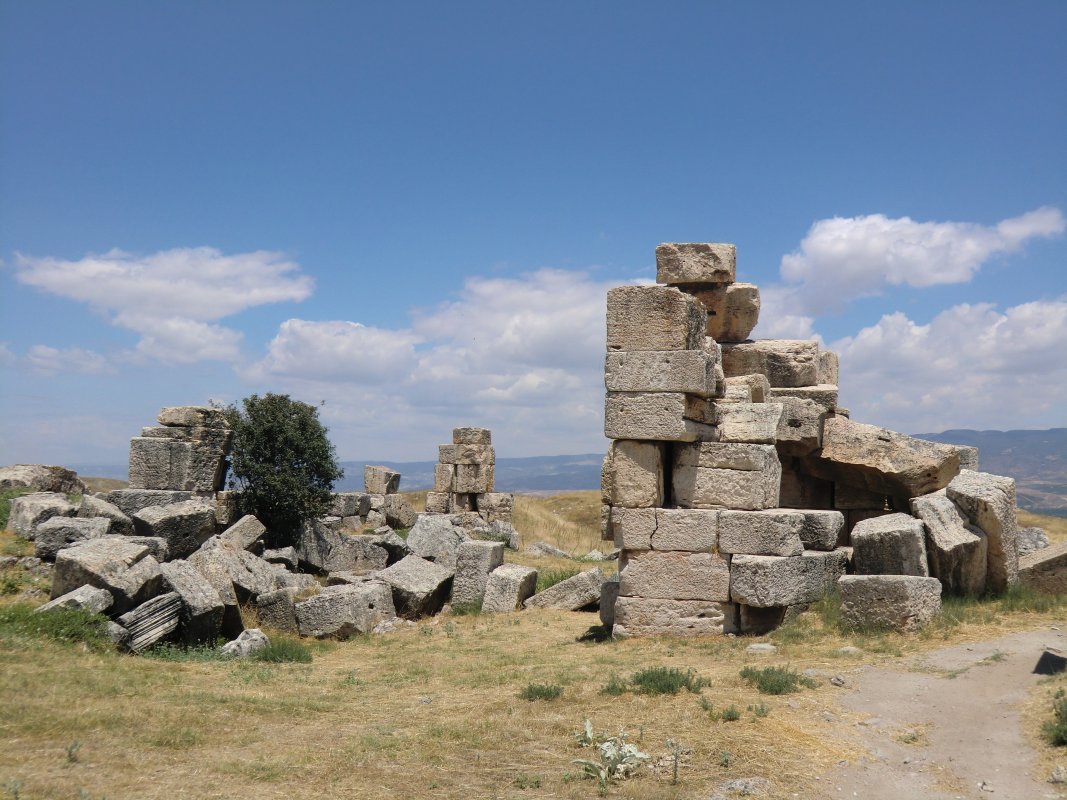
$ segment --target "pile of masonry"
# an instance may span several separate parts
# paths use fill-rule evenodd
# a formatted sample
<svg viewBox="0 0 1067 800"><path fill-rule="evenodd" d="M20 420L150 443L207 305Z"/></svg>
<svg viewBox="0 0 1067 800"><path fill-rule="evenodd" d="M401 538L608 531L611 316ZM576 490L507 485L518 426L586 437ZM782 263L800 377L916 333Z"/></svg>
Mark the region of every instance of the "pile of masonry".
<svg viewBox="0 0 1067 800"><path fill-rule="evenodd" d="M1047 591L1067 591L1067 545L1038 551L1019 560L1014 480L977 471L978 451L925 441L852 420L838 404L838 357L812 341L747 339L759 317L759 289L736 281L736 249L727 243L661 244L656 251L658 285L617 287L608 292L605 435L613 441L602 468L603 534L622 550L613 613L614 635L763 633L839 586L846 623L913 630L939 613L942 592L977 594L1001 591L1021 579Z"/></svg>
<svg viewBox="0 0 1067 800"><path fill-rule="evenodd" d="M244 630L240 606L254 606L261 625L304 636L346 638L356 633L387 632L399 623L440 612L447 603L479 606L483 611L512 612L526 606L575 609L597 604L604 575L593 569L535 596L537 570L503 562L505 541L516 538L510 522L511 495L492 495L492 475L474 494L485 515L417 514L398 493L400 475L382 466L365 467L365 493L335 493L330 515L307 522L296 547L264 549L265 526L251 514L235 519L240 497L223 489L232 435L219 411L205 407L173 407L159 412L160 427L146 428L130 442L130 488L91 495L73 472L60 468L19 465L0 471L0 483L46 489L12 499L9 528L35 544L34 562L53 563L51 601L38 608L79 607L108 615L111 635L119 647L136 653L164 640L196 646L239 637ZM489 441L489 431L457 428L456 436ZM405 540L388 525L411 529ZM79 503L69 499L72 493L82 493ZM462 495L465 484L456 483L455 492ZM507 520L491 516L506 511Z"/></svg>

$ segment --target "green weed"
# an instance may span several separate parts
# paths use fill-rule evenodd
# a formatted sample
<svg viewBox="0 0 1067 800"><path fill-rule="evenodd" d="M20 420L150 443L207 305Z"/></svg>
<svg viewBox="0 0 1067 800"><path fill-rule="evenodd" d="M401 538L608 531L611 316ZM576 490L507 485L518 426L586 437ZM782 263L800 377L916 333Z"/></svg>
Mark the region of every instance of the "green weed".
<svg viewBox="0 0 1067 800"><path fill-rule="evenodd" d="M1059 689L1054 696L1053 703L1053 719L1044 723L1042 727L1042 732L1049 743L1054 746L1067 746L1067 694L1063 689Z"/></svg>
<svg viewBox="0 0 1067 800"><path fill-rule="evenodd" d="M555 585L576 575L581 571L579 567L564 567L554 569L542 570L538 572L536 590L537 594Z"/></svg>
<svg viewBox="0 0 1067 800"><path fill-rule="evenodd" d="M628 688L626 683L619 679L616 674L612 674L609 679L608 683L600 689L600 694L612 696L618 696L624 694Z"/></svg>
<svg viewBox="0 0 1067 800"><path fill-rule="evenodd" d="M814 688L818 686L817 682L801 675L788 667L781 667L775 666L763 668L754 668L746 665L740 672L741 677L756 687L758 691L764 694L779 695L800 691L800 687Z"/></svg>
<svg viewBox="0 0 1067 800"><path fill-rule="evenodd" d="M562 695L563 687L557 684L542 684L530 683L519 694L520 698L528 701L547 700L553 700L558 698Z"/></svg>
<svg viewBox="0 0 1067 800"><path fill-rule="evenodd" d="M313 660L311 650L302 642L296 639L276 637L269 642L267 646L252 655L254 661L270 663L309 663Z"/></svg>
<svg viewBox="0 0 1067 800"><path fill-rule="evenodd" d="M114 646L106 632L107 619L103 616L81 609L58 608L38 614L33 606L17 603L0 608L0 639L28 638L33 639L44 639L67 644L80 643L97 652L113 651Z"/></svg>
<svg viewBox="0 0 1067 800"><path fill-rule="evenodd" d="M636 693L643 694L676 694L684 688L693 693L698 693L707 685L707 681L697 676L694 670L690 669L683 671L677 668L657 667L651 667L635 673L631 679L631 685Z"/></svg>

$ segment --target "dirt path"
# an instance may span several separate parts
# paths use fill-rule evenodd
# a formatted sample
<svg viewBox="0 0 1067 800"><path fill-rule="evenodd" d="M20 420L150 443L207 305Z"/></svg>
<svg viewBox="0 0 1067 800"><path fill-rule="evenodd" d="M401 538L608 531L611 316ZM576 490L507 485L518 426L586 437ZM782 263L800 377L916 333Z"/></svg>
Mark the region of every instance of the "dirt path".
<svg viewBox="0 0 1067 800"><path fill-rule="evenodd" d="M1046 783L1047 776L1034 774L1035 754L1023 735L1019 709L1042 676L1033 671L1045 650L1067 657L1067 624L931 652L896 670L866 666L846 675L847 687L840 700L844 713L857 712L862 719L852 725L859 743L871 754L819 778L826 790L822 796L873 800L980 798L987 800L1025 800L1067 798L1067 786Z"/></svg>

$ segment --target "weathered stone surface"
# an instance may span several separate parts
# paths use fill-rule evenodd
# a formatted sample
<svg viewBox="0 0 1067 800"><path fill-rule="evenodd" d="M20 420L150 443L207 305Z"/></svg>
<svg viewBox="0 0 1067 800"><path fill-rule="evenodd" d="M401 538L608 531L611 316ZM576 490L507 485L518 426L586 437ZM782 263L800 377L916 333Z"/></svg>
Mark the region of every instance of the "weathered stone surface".
<svg viewBox="0 0 1067 800"><path fill-rule="evenodd" d="M985 588L987 565L987 542L984 532L968 523L954 503L949 499L944 489L933 494L911 499L910 504L912 514L924 523L927 558L930 576L939 579L945 592L975 595L981 594Z"/></svg>
<svg viewBox="0 0 1067 800"><path fill-rule="evenodd" d="M656 599L620 596L615 605L612 633L615 638L626 638L634 636L695 636L718 635L736 631L735 604L696 600L679 600Z"/></svg>
<svg viewBox="0 0 1067 800"><path fill-rule="evenodd" d="M370 509L370 501L368 495L363 492L345 492L341 493L334 493L329 511L329 515L343 518L352 516L361 517L365 516Z"/></svg>
<svg viewBox="0 0 1067 800"><path fill-rule="evenodd" d="M388 551L374 543L372 536L350 534L334 529L327 520L312 520L305 524L297 549L299 561L310 569L320 573L347 571L362 573L384 568L388 562Z"/></svg>
<svg viewBox="0 0 1067 800"><path fill-rule="evenodd" d="M175 593L180 597L182 606L180 614L181 626L181 640L188 645L196 645L214 642L222 632L225 608L222 598L209 581L191 564L179 560L161 564L160 569L166 590Z"/></svg>
<svg viewBox="0 0 1067 800"><path fill-rule="evenodd" d="M449 499L449 495L447 491L444 492L436 491L427 493L425 505L425 512L429 514L443 514L448 513ZM451 476L449 476L449 485L451 485Z"/></svg>
<svg viewBox="0 0 1067 800"><path fill-rule="evenodd" d="M103 499L113 504L128 516L132 517L135 513L152 506L163 506L191 500L194 496L191 491L179 490L121 489L111 491L101 495Z"/></svg>
<svg viewBox="0 0 1067 800"><path fill-rule="evenodd" d="M887 494L883 491L874 491L838 482L834 486L834 507L841 510L851 510L884 509L887 504Z"/></svg>
<svg viewBox="0 0 1067 800"><path fill-rule="evenodd" d="M490 429L478 427L459 427L452 430L452 440L454 444L461 445L491 445L492 442Z"/></svg>
<svg viewBox="0 0 1067 800"><path fill-rule="evenodd" d="M941 584L936 578L916 576L894 575L848 575L840 578L838 582L841 598L842 621L847 626L862 629L889 629L905 632L916 631L924 626L941 612Z"/></svg>
<svg viewBox="0 0 1067 800"><path fill-rule="evenodd" d="M130 580L129 571L140 561L150 559L158 575L158 564L149 554L149 547L128 541L125 537L107 536L88 540L76 546L57 552L51 598L56 598L84 585L88 585L108 590L119 604L129 607L132 600L142 601L148 597L140 597L140 591L144 588L142 580ZM162 584L161 576L156 583L156 589Z"/></svg>
<svg viewBox="0 0 1067 800"><path fill-rule="evenodd" d="M957 506L970 522L985 532L987 539L987 589L997 593L1018 582L1017 519L1015 481L1010 478L963 469L947 486L947 495Z"/></svg>
<svg viewBox="0 0 1067 800"><path fill-rule="evenodd" d="M455 465L448 463L437 463L434 468L435 481L434 482L434 491L440 493L447 493L452 491L452 485L455 472Z"/></svg>
<svg viewBox="0 0 1067 800"><path fill-rule="evenodd" d="M751 510L778 507L781 465L773 445L702 442L698 444L677 448L672 475L674 502L682 508L714 508L718 507Z"/></svg>
<svg viewBox="0 0 1067 800"><path fill-rule="evenodd" d="M852 531L853 563L856 574L865 575L910 575L924 577L929 576L923 523L911 516L903 513L894 513L859 522Z"/></svg>
<svg viewBox="0 0 1067 800"><path fill-rule="evenodd" d="M221 653L228 656L238 658L247 658L269 646L269 639L259 628L243 630L237 638L224 644L221 649Z"/></svg>
<svg viewBox="0 0 1067 800"><path fill-rule="evenodd" d="M240 503L242 492L234 490L224 490L216 492L215 497L215 505L216 521L217 525L224 528L232 524L239 518Z"/></svg>
<svg viewBox="0 0 1067 800"><path fill-rule="evenodd" d="M385 466L365 465L364 470L364 476L365 492L369 494L378 494L383 495L395 493L399 490L401 474Z"/></svg>
<svg viewBox="0 0 1067 800"><path fill-rule="evenodd" d="M649 543L652 550L667 551L709 552L717 549L719 525L718 516L720 511L708 509L655 509L655 528L651 533ZM632 548L628 545L619 545L625 549L649 549L647 548Z"/></svg>
<svg viewBox="0 0 1067 800"><path fill-rule="evenodd" d="M845 572L848 557L846 549L839 548L829 552L805 551L801 556L789 557L734 555L730 563L730 595L734 602L757 607L787 606L812 603L824 595Z"/></svg>
<svg viewBox="0 0 1067 800"><path fill-rule="evenodd" d="M134 527L132 519L113 504L101 498L88 494L83 496L76 515L80 518L104 518L110 521L109 532L118 535L134 535Z"/></svg>
<svg viewBox="0 0 1067 800"><path fill-rule="evenodd" d="M395 619L396 615L390 587L382 581L369 581L356 585L328 587L321 593L296 604L295 610L300 635L318 638L347 639L353 635L370 633L381 622Z"/></svg>
<svg viewBox="0 0 1067 800"><path fill-rule="evenodd" d="M388 564L395 563L411 553L407 542L386 525L374 530L368 542L385 550L388 555Z"/></svg>
<svg viewBox="0 0 1067 800"><path fill-rule="evenodd" d="M213 586L226 603L228 593L234 592L239 602L253 602L261 594L267 593L279 588L275 569L270 563L247 551L218 544L213 539L187 559Z"/></svg>
<svg viewBox="0 0 1067 800"><path fill-rule="evenodd" d="M1023 585L1048 594L1067 594L1067 542L1060 542L1024 556L1019 561L1019 580Z"/></svg>
<svg viewBox="0 0 1067 800"><path fill-rule="evenodd" d="M449 465L476 465L495 464L495 451L491 445L458 444L443 444L438 446L440 464Z"/></svg>
<svg viewBox="0 0 1067 800"><path fill-rule="evenodd" d="M532 596L524 602L524 608L546 608L575 611L588 606L599 603L600 592L604 577L600 568L582 572L554 585L543 591Z"/></svg>
<svg viewBox="0 0 1067 800"><path fill-rule="evenodd" d="M802 510L803 524L800 531L801 542L806 550L830 551L836 547L844 532L845 518L841 512L829 510Z"/></svg>
<svg viewBox="0 0 1067 800"><path fill-rule="evenodd" d="M272 629L288 633L299 634L299 629L293 597L291 592L286 589L281 589L263 594L257 598L257 612L261 624Z"/></svg>
<svg viewBox="0 0 1067 800"><path fill-rule="evenodd" d="M313 575L289 571L283 564L270 563L269 567L273 570L275 583L277 589L285 589L296 595L309 590L317 590L320 584Z"/></svg>
<svg viewBox="0 0 1067 800"><path fill-rule="evenodd" d="M53 561L59 551L85 541L107 535L110 528L110 521L105 518L77 518L56 516L36 526L34 538L34 555L43 560Z"/></svg>
<svg viewBox="0 0 1067 800"><path fill-rule="evenodd" d="M459 546L470 538L466 531L453 525L447 517L427 515L421 515L409 533L406 542L412 554L434 562L450 571L455 571Z"/></svg>
<svg viewBox="0 0 1067 800"><path fill-rule="evenodd" d="M29 488L39 492L65 494L83 494L88 490L74 471L61 466L17 464L0 468L0 490Z"/></svg>
<svg viewBox="0 0 1067 800"><path fill-rule="evenodd" d="M45 612L55 608L73 608L82 609L96 613L102 613L108 610L113 604L113 597L107 590L88 585L84 585L58 597L38 607L34 612L38 613Z"/></svg>
<svg viewBox="0 0 1067 800"><path fill-rule="evenodd" d="M253 515L249 514L242 517L219 535L220 543L233 548L248 550L254 550L257 543L266 531L266 527Z"/></svg>
<svg viewBox="0 0 1067 800"><path fill-rule="evenodd" d="M489 523L498 521L511 523L514 507L514 495L510 493L496 492L487 492L479 495L476 500L477 507L480 515Z"/></svg>
<svg viewBox="0 0 1067 800"><path fill-rule="evenodd" d="M809 454L823 446L823 424L827 416L827 410L821 405L813 400L790 397L777 397L777 401L782 404L782 412L776 434L776 442L779 452L784 455L800 456Z"/></svg>
<svg viewBox="0 0 1067 800"><path fill-rule="evenodd" d="M379 572L376 577L391 587L394 606L398 615L409 619L413 619L437 613L448 599L454 575L454 568L448 568L415 555L410 555L393 565Z"/></svg>
<svg viewBox="0 0 1067 800"><path fill-rule="evenodd" d="M718 550L725 554L738 554L780 556L798 556L804 551L800 535L804 520L803 514L775 509L759 511L724 510L719 512L719 531Z"/></svg>
<svg viewBox="0 0 1067 800"><path fill-rule="evenodd" d="M833 509L834 489L833 482L816 478L806 473L796 457L780 456L782 473L780 485L779 505L784 508L809 509Z"/></svg>
<svg viewBox="0 0 1067 800"><path fill-rule="evenodd" d="M609 290L607 300L607 351L672 350L699 350L703 348L707 318L706 311L697 299L672 287L658 286L624 286Z"/></svg>
<svg viewBox="0 0 1067 800"><path fill-rule="evenodd" d="M715 553L692 553L672 551L629 551L625 565L620 571L620 596L680 600L703 600L723 602L730 600L730 577L729 560Z"/></svg>
<svg viewBox="0 0 1067 800"><path fill-rule="evenodd" d="M682 284L733 283L736 276L736 246L728 243L662 243L656 247L657 283L672 285Z"/></svg>
<svg viewBox="0 0 1067 800"><path fill-rule="evenodd" d="M383 508L386 524L395 528L411 528L417 520L418 514L405 497L397 494L386 495Z"/></svg>
<svg viewBox="0 0 1067 800"><path fill-rule="evenodd" d="M188 440L153 437L134 437L130 442L129 465L129 488L162 490L173 489L192 489L185 485L192 458L192 444Z"/></svg>
<svg viewBox="0 0 1067 800"><path fill-rule="evenodd" d="M158 537L164 539L167 543L171 558L182 558L194 552L215 533L215 511L213 503L197 499L163 506L150 506L133 514L135 529L139 535Z"/></svg>
<svg viewBox="0 0 1067 800"><path fill-rule="evenodd" d="M458 493L479 494L492 492L494 487L495 473L495 468L493 464L456 464L454 468L452 491Z"/></svg>
<svg viewBox="0 0 1067 800"><path fill-rule="evenodd" d="M760 296L758 286L748 283L729 283L724 285L705 287L683 287L683 291L693 294L704 306L707 312L706 334L720 342L744 342L758 322L760 307Z"/></svg>
<svg viewBox="0 0 1067 800"><path fill-rule="evenodd" d="M610 505L634 508L662 506L664 497L663 447L660 443L629 440L619 440L612 443L605 458L602 469L602 493L605 502Z"/></svg>
<svg viewBox="0 0 1067 800"><path fill-rule="evenodd" d="M205 406L178 406L176 407L163 407L157 417L157 421L164 426L218 428L228 428L223 410Z"/></svg>
<svg viewBox="0 0 1067 800"><path fill-rule="evenodd" d="M839 384L839 358L837 353L827 350L819 350L818 381L819 384L831 384L835 386Z"/></svg>
<svg viewBox="0 0 1067 800"><path fill-rule="evenodd" d="M711 354L703 350L673 350L669 351L622 351L608 352L605 357L605 387L610 392L630 392L651 393L668 392L685 393L702 396L712 396L715 392L715 366L718 362Z"/></svg>
<svg viewBox="0 0 1067 800"><path fill-rule="evenodd" d="M77 507L69 501L64 494L49 492L37 492L13 498L10 502L8 529L26 539L33 540L37 526L54 517L73 517L77 512Z"/></svg>
<svg viewBox="0 0 1067 800"><path fill-rule="evenodd" d="M811 386L789 387L780 387L768 388L767 402L782 402L784 398L810 401L820 406L829 414L838 406L839 387L835 384L818 384Z"/></svg>
<svg viewBox="0 0 1067 800"><path fill-rule="evenodd" d="M641 393L609 392L605 400L605 437L613 439L683 441L712 440L717 436L713 426L713 410L705 398L677 393Z"/></svg>
<svg viewBox="0 0 1067 800"><path fill-rule="evenodd" d="M599 604L599 616L602 625L610 632L614 624L615 606L619 596L619 582L617 574L608 578L602 583Z"/></svg>
<svg viewBox="0 0 1067 800"><path fill-rule="evenodd" d="M117 618L117 623L127 631L126 648L133 652L141 652L172 635L179 625L182 604L181 599L176 592L167 592L139 605L134 609Z"/></svg>
<svg viewBox="0 0 1067 800"><path fill-rule="evenodd" d="M773 399L769 383L765 375L761 374L748 374L724 378L727 394L722 401L726 402L763 403Z"/></svg>
<svg viewBox="0 0 1067 800"><path fill-rule="evenodd" d="M718 430L718 441L724 443L742 443L775 444L783 411L782 403L747 403L737 402L718 404L715 409L715 423Z"/></svg>
<svg viewBox="0 0 1067 800"><path fill-rule="evenodd" d="M651 550L651 539L657 528L657 508L636 508L614 507L610 511L610 524L613 535L613 541L618 548L629 550Z"/></svg>
<svg viewBox="0 0 1067 800"><path fill-rule="evenodd" d="M769 339L731 343L722 343L722 365L727 378L755 373L766 375L771 387L794 387L815 385L819 383L819 351L817 342L804 340L773 340Z"/></svg>
<svg viewBox="0 0 1067 800"><path fill-rule="evenodd" d="M451 602L455 605L475 605L480 608L483 600L489 575L494 570L503 564L504 544L500 542L474 540L461 543L458 550L456 570L452 587Z"/></svg>
<svg viewBox="0 0 1067 800"><path fill-rule="evenodd" d="M977 447L956 445L960 458L960 465L961 469L968 469L974 471L979 471L979 451Z"/></svg>
<svg viewBox="0 0 1067 800"><path fill-rule="evenodd" d="M823 424L823 448L805 460L806 467L816 476L902 498L907 498L929 494L947 485L959 471L959 453L953 446L929 442L875 426L858 423L839 416L828 416Z"/></svg>
<svg viewBox="0 0 1067 800"><path fill-rule="evenodd" d="M487 580L482 606L483 613L509 613L518 610L526 600L534 595L537 579L537 570L532 568L516 564L503 564L492 571Z"/></svg>
<svg viewBox="0 0 1067 800"><path fill-rule="evenodd" d="M1039 527L1019 527L1017 535L1017 549L1020 559L1025 556L1038 551L1049 546L1050 541L1045 530Z"/></svg>

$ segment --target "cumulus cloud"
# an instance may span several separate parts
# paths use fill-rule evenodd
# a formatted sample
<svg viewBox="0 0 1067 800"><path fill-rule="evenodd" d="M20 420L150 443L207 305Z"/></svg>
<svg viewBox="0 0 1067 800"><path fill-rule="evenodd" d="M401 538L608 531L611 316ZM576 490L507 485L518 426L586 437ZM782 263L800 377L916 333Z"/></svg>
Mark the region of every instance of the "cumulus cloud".
<svg viewBox="0 0 1067 800"><path fill-rule="evenodd" d="M277 253L263 251L226 255L211 247L173 249L139 257L118 250L73 261L17 255L15 265L17 280L52 294L87 304L114 324L142 335L135 352L140 356L169 361L189 363L205 359L234 360L239 352L240 333L212 323L243 310L265 304L306 299L313 290L312 278L301 274L299 265Z"/></svg>
<svg viewBox="0 0 1067 800"><path fill-rule="evenodd" d="M105 357L95 352L79 348L59 349L45 345L35 345L28 350L25 359L31 370L40 375L51 376L59 374L104 374L114 372L114 368Z"/></svg>
<svg viewBox="0 0 1067 800"><path fill-rule="evenodd" d="M961 304L943 311L926 325L919 325L900 312L885 315L877 323L830 345L841 356L841 400L851 408L855 419L910 432L937 431L955 427L1006 429L1019 426L1021 420L1042 420L1037 424L1064 425L1063 412L1067 407L1067 361L1062 346L1067 337L1067 297L1046 301L1029 302L1000 311L991 304Z"/></svg>

